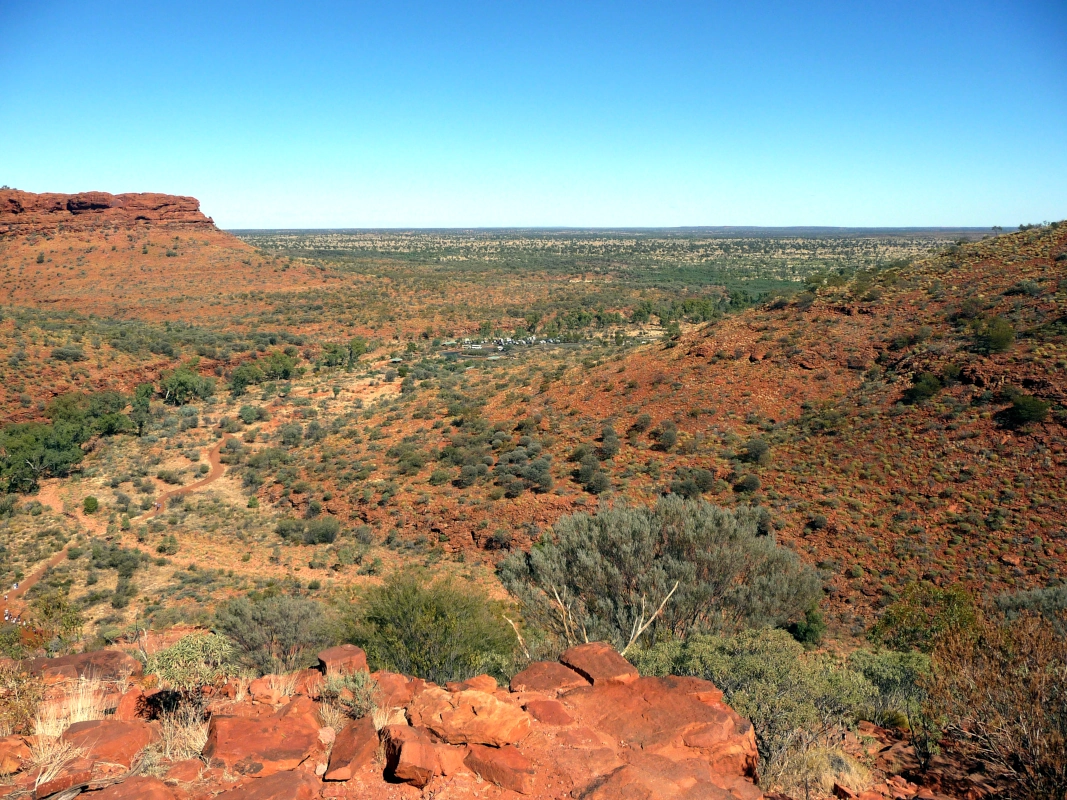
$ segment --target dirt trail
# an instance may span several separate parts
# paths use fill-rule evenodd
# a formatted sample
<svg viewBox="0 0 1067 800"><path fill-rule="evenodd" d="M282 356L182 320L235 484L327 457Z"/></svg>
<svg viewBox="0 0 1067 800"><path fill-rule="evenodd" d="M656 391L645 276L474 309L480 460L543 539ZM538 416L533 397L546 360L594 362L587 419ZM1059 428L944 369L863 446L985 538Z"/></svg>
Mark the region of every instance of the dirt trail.
<svg viewBox="0 0 1067 800"><path fill-rule="evenodd" d="M175 497L188 495L192 491L202 488L214 482L223 475L225 467L221 462L220 453L221 449L227 441L233 438L231 434L226 434L207 454L210 470L206 477L194 483L164 493L157 498L155 510L148 517L153 518L159 516L164 510L168 501Z"/></svg>
<svg viewBox="0 0 1067 800"><path fill-rule="evenodd" d="M227 433L207 454L210 470L206 477L192 484L162 494L157 498L158 507L147 517L152 518L158 516L166 507L166 502L175 496L183 496L211 484L223 475L226 467L221 463L220 450L227 440L233 437ZM4 610L10 611L12 616L17 616L25 610L22 600L28 590L38 582L48 570L56 566L66 557L70 545L68 544L18 584L18 589L11 589L2 595L8 598L2 604ZM58 481L49 481L41 486L36 499L43 504L86 527L94 534L103 534L106 530L106 524L99 518L63 511L63 502L58 492Z"/></svg>

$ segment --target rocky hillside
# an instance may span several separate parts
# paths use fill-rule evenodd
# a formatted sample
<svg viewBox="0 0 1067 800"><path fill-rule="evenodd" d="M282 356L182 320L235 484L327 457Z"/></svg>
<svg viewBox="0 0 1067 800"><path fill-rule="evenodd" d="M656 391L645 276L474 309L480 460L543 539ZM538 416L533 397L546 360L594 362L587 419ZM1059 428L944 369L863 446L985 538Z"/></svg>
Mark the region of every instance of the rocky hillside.
<svg viewBox="0 0 1067 800"><path fill-rule="evenodd" d="M678 340L570 375L534 399L535 410L560 420L562 449L596 445L601 421L611 421L623 444L616 455L600 465L616 490L640 502L668 490L700 492L716 503L760 504L771 510L778 537L826 571L832 606L841 623L862 632L865 618L911 581L960 582L985 595L1063 580L1067 568L1067 226L1061 224L953 247L933 258L852 279L817 278L806 293L685 332Z"/></svg>

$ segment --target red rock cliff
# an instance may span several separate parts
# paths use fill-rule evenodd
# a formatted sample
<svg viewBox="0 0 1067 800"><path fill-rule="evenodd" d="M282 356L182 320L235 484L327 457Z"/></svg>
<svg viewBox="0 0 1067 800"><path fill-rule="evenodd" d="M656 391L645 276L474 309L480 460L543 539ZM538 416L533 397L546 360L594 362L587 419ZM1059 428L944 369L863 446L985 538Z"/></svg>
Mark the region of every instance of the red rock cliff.
<svg viewBox="0 0 1067 800"><path fill-rule="evenodd" d="M213 220L201 212L196 198L155 193L127 193L116 195L103 192L87 192L75 194L44 193L38 194L15 190L0 190L0 234L55 231L61 224L66 230L86 229L109 223L121 226L142 223L164 224L170 226L205 228L213 227Z"/></svg>

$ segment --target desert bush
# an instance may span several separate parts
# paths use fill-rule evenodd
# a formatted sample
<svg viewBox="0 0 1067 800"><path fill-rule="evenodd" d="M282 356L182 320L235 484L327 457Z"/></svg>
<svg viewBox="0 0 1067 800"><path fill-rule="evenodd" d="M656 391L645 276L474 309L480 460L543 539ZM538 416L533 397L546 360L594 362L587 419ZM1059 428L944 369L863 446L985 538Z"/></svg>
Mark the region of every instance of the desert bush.
<svg viewBox="0 0 1067 800"><path fill-rule="evenodd" d="M215 383L214 379L201 376L189 367L184 365L163 378L160 384L160 393L165 403L172 405L180 406L197 399L205 399L214 394Z"/></svg>
<svg viewBox="0 0 1067 800"><path fill-rule="evenodd" d="M856 722L876 693L874 687L859 673L831 655L808 652L785 631L768 629L744 631L730 636L696 634L684 640L671 639L634 651L633 661L643 675L692 675L712 681L724 694L725 702L753 723L760 755L761 784L793 793L798 789L803 793L805 780L818 782L822 769L803 768L804 754L839 741L842 732Z"/></svg>
<svg viewBox="0 0 1067 800"><path fill-rule="evenodd" d="M233 644L225 637L208 633L198 633L185 636L175 644L148 657L145 668L145 673L157 675L163 686L185 692L197 691L203 686L212 685L238 674L237 652Z"/></svg>
<svg viewBox="0 0 1067 800"><path fill-rule="evenodd" d="M690 468L680 467L676 469L674 480L669 484L669 492L685 498L695 498L714 487L715 475L711 471L697 467Z"/></svg>
<svg viewBox="0 0 1067 800"><path fill-rule="evenodd" d="M754 438L746 442L743 450L740 455L743 461L764 466L770 463L770 446L764 439Z"/></svg>
<svg viewBox="0 0 1067 800"><path fill-rule="evenodd" d="M291 671L308 666L318 650L330 644L332 640L323 607L315 601L297 597L273 596L252 601L246 598L233 599L220 606L215 615L216 630L231 639L238 650L238 660L264 674Z"/></svg>
<svg viewBox="0 0 1067 800"><path fill-rule="evenodd" d="M948 730L1013 787L1007 796L1049 800L1060 800L1067 792L1067 641L1049 620L1039 615L1024 614L1010 621L982 618L970 629L946 631L932 651L933 673L927 684L931 706L947 715ZM1059 625L1061 631L1065 620L1061 615Z"/></svg>
<svg viewBox="0 0 1067 800"><path fill-rule="evenodd" d="M760 487L761 483L758 476L750 473L740 477L733 487L735 492L744 493L757 491Z"/></svg>
<svg viewBox="0 0 1067 800"><path fill-rule="evenodd" d="M336 675L328 675L320 694L324 701L342 709L345 715L353 719L358 719L371 714L380 702L381 692L377 682L365 671L359 670L351 674Z"/></svg>
<svg viewBox="0 0 1067 800"><path fill-rule="evenodd" d="M74 346L62 346L54 348L51 352L51 359L70 362L78 362L87 360L89 358L81 348Z"/></svg>
<svg viewBox="0 0 1067 800"><path fill-rule="evenodd" d="M514 552L498 569L505 586L522 602L526 620L568 645L584 640L607 640L623 651L646 630L652 640L665 635L683 636L695 631L783 625L800 618L821 597L821 581L816 571L800 562L794 552L778 547L771 536L760 535L761 510L744 508L729 511L701 501L666 496L652 508L616 506L592 516L582 513L563 518L528 553Z"/></svg>
<svg viewBox="0 0 1067 800"><path fill-rule="evenodd" d="M99 502L97 498L93 496L86 496L83 501L83 511L88 514L95 513L99 508Z"/></svg>
<svg viewBox="0 0 1067 800"><path fill-rule="evenodd" d="M1002 317L994 316L978 329L975 339L976 348L981 352L989 354L1006 352L1011 346L1015 337L1015 331L1010 322Z"/></svg>
<svg viewBox="0 0 1067 800"><path fill-rule="evenodd" d="M340 523L336 518L328 516L305 520L287 518L279 521L276 526L276 533L287 541L295 541L307 544L328 544L335 541L340 531Z"/></svg>
<svg viewBox="0 0 1067 800"><path fill-rule="evenodd" d="M453 680L462 680L484 672L506 678L516 644L515 634L503 618L501 609L473 586L447 580L430 581L421 572L396 573L382 585L369 590L361 603L353 607L348 623L350 627L349 640L365 649L373 667L412 675L441 684Z"/></svg>
<svg viewBox="0 0 1067 800"><path fill-rule="evenodd" d="M1058 585L1002 594L996 598L995 605L1010 621L1028 613L1037 613L1043 615L1056 630L1059 635L1067 635L1067 627L1063 623L1063 613L1067 611L1067 583Z"/></svg>
<svg viewBox="0 0 1067 800"><path fill-rule="evenodd" d="M902 397L902 402L911 405L919 404L933 397L943 388L941 379L936 375L930 372L923 372L914 380L913 385L905 390Z"/></svg>
<svg viewBox="0 0 1067 800"><path fill-rule="evenodd" d="M37 714L39 704L44 695L44 687L40 679L33 677L14 661L5 661L0 664L0 737L6 736L16 733L30 734L33 721Z"/></svg>
<svg viewBox="0 0 1067 800"><path fill-rule="evenodd" d="M972 596L962 587L941 588L929 583L911 583L902 593L900 600L888 606L882 616L871 629L870 638L896 650L916 649L928 653L938 637L952 630L966 630L976 624L977 610Z"/></svg>
<svg viewBox="0 0 1067 800"><path fill-rule="evenodd" d="M1050 403L1029 395L1014 393L1012 397L1012 405L1002 412L1003 419L1006 424L1013 427L1020 427L1029 423L1042 422L1048 418Z"/></svg>
<svg viewBox="0 0 1067 800"><path fill-rule="evenodd" d="M279 439L282 445L286 447L296 447L303 441L303 429L301 425L297 423L290 423L282 426L279 430Z"/></svg>

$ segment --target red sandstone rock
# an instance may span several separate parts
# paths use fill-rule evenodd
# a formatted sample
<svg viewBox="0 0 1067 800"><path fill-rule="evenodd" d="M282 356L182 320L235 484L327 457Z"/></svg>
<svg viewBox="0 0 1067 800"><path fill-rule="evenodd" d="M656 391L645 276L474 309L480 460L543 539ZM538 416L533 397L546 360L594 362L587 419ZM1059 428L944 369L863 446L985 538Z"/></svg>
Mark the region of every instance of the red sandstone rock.
<svg viewBox="0 0 1067 800"><path fill-rule="evenodd" d="M327 770L323 779L333 781L347 781L362 767L372 761L380 740L370 717L364 717L346 726L337 736L332 749Z"/></svg>
<svg viewBox="0 0 1067 800"><path fill-rule="evenodd" d="M497 681L491 676L484 674L459 682L450 682L445 685L449 691L456 692L471 689L489 693L495 692L498 688Z"/></svg>
<svg viewBox="0 0 1067 800"><path fill-rule="evenodd" d="M595 642L576 646L569 649L560 656L561 663L575 670L595 685L614 682L621 683L631 683L639 677L638 671L617 652L612 645L602 642Z"/></svg>
<svg viewBox="0 0 1067 800"><path fill-rule="evenodd" d="M318 735L320 726L315 715L315 704L307 698L297 698L276 713L262 718L217 715L212 717L209 727L208 740L203 752L210 766L223 767L237 773L262 777L283 771L294 769L320 745Z"/></svg>
<svg viewBox="0 0 1067 800"><path fill-rule="evenodd" d="M467 756L465 762L470 769L484 779L504 788L523 794L532 792L535 773L534 765L517 748L510 746L495 748L475 744L470 746L470 752Z"/></svg>
<svg viewBox="0 0 1067 800"><path fill-rule="evenodd" d="M466 768L465 759L469 751L467 746L456 746L445 744L434 744L434 748L437 759L440 775L450 776Z"/></svg>
<svg viewBox="0 0 1067 800"><path fill-rule="evenodd" d="M699 699L700 693L689 693L694 684L680 678L642 678L630 684L613 683L576 690L563 698L564 705L577 711L585 722L598 731L647 752L662 754L676 761L699 757L711 771L724 775L742 775L754 777L758 758L752 726L723 703L708 703Z"/></svg>
<svg viewBox="0 0 1067 800"><path fill-rule="evenodd" d="M8 232L19 233L54 230L61 224L68 230L86 229L102 222L118 224L154 223L198 228L211 227L214 222L199 211L199 203L195 198L153 193L131 193L116 195L100 192L88 192L71 195L53 193L37 194L15 190L0 190L0 233Z"/></svg>
<svg viewBox="0 0 1067 800"><path fill-rule="evenodd" d="M173 791L157 778L148 776L134 776L120 783L114 784L93 795L94 800L175 800L176 796Z"/></svg>
<svg viewBox="0 0 1067 800"><path fill-rule="evenodd" d="M322 673L315 669L306 669L296 674L296 681L294 689L295 693L300 694L315 699L319 699L325 682Z"/></svg>
<svg viewBox="0 0 1067 800"><path fill-rule="evenodd" d="M126 721L138 719L147 719L149 715L145 693L138 688L134 687L130 689L121 696L114 712L114 719Z"/></svg>
<svg viewBox="0 0 1067 800"><path fill-rule="evenodd" d="M309 800L320 797L322 786L316 776L303 772L280 772L245 784L215 796L217 800Z"/></svg>
<svg viewBox="0 0 1067 800"><path fill-rule="evenodd" d="M199 780L202 773L205 769L204 762L196 758L192 758L174 762L169 768L165 774L166 780L183 783L190 783Z"/></svg>
<svg viewBox="0 0 1067 800"><path fill-rule="evenodd" d="M380 707L387 708L406 706L411 700L413 696L413 686L407 677L396 673L385 671L378 671L371 675L378 685L381 694Z"/></svg>
<svg viewBox="0 0 1067 800"><path fill-rule="evenodd" d="M570 668L556 662L541 661L532 663L525 669L513 676L510 682L511 692L530 691L545 693L560 693L571 689L588 686L591 682Z"/></svg>
<svg viewBox="0 0 1067 800"><path fill-rule="evenodd" d="M102 650L54 658L35 658L22 662L22 667L32 675L39 677L47 683L51 683L63 680L87 677L105 681L116 681L128 677L139 677L143 672L143 667L140 661L124 652L117 650Z"/></svg>
<svg viewBox="0 0 1067 800"><path fill-rule="evenodd" d="M414 699L408 709L408 715L413 725L426 727L448 744L487 744L497 747L522 741L531 731L530 716L518 708L501 701L492 695L476 690L468 690L452 693L435 688L427 690Z"/></svg>
<svg viewBox="0 0 1067 800"><path fill-rule="evenodd" d="M87 757L95 761L117 764L129 768L137 754L157 737L155 731L149 724L139 720L127 721L108 719L82 722L70 725L62 735L62 739L85 751Z"/></svg>
<svg viewBox="0 0 1067 800"><path fill-rule="evenodd" d="M319 668L327 676L337 674L351 674L358 671L367 671L368 667L365 652L359 647L349 644L345 644L329 648L318 654Z"/></svg>
<svg viewBox="0 0 1067 800"><path fill-rule="evenodd" d="M522 707L538 721L552 726L563 726L571 724L573 720L559 701L547 699L534 699L529 701Z"/></svg>
<svg viewBox="0 0 1067 800"><path fill-rule="evenodd" d="M31 751L24 738L16 735L0 737L0 775L8 775L20 772L29 761L31 756Z"/></svg>
<svg viewBox="0 0 1067 800"><path fill-rule="evenodd" d="M383 731L385 741L386 773L398 780L422 788L440 771L440 767L434 745L424 731L406 726L398 725L389 725Z"/></svg>
<svg viewBox="0 0 1067 800"><path fill-rule="evenodd" d="M272 687L270 676L263 676L250 682L248 686L248 691L255 702L267 705L277 705L283 701L284 696L279 690Z"/></svg>

